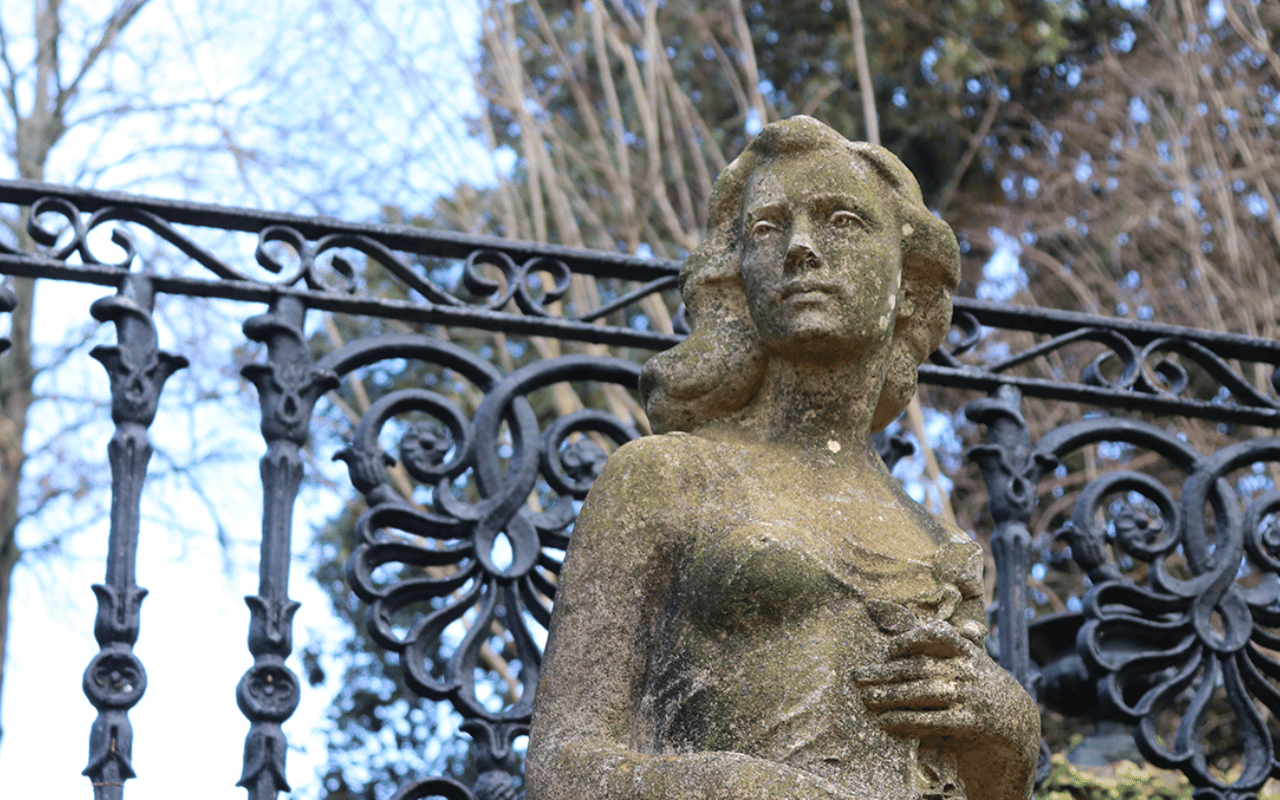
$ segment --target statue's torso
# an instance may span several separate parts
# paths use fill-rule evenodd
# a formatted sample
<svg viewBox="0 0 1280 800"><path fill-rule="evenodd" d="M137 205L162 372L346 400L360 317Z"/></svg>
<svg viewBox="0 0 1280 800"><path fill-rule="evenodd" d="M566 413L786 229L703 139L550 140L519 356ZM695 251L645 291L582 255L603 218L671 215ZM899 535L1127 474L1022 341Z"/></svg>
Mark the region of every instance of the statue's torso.
<svg viewBox="0 0 1280 800"><path fill-rule="evenodd" d="M877 483L861 486L845 472L808 467L767 450L682 435L673 445L680 458L706 463L705 476L673 548L676 561L669 595L650 658L643 717L650 725L653 752L735 751L814 772L846 786L865 797L902 798L916 796L915 743L886 735L862 704L852 680L854 670L886 659L889 640L867 613L867 601L898 603L923 615L958 598L957 590L939 579L938 558L965 561L978 547L935 524L929 527L904 496Z"/></svg>

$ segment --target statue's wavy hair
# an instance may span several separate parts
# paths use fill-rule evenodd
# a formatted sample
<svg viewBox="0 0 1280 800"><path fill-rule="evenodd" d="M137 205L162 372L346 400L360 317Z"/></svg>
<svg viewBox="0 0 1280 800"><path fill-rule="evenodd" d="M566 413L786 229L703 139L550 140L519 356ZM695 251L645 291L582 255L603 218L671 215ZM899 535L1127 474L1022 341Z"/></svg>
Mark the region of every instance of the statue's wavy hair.
<svg viewBox="0 0 1280 800"><path fill-rule="evenodd" d="M768 125L722 173L713 187L707 238L687 257L678 279L692 331L683 343L647 361L639 383L654 432L692 431L704 423L730 415L747 405L757 392L765 375L766 357L748 307L740 271L743 236L743 194L750 175L763 160L822 151L848 155L850 166L882 185L890 225L901 231L902 283L885 382L872 421L872 431L880 430L903 411L916 390L917 368L940 343L950 325L951 295L959 281L959 254L954 232L925 206L919 186L910 171L888 150L868 143L848 141L827 126L809 117L800 116Z"/></svg>

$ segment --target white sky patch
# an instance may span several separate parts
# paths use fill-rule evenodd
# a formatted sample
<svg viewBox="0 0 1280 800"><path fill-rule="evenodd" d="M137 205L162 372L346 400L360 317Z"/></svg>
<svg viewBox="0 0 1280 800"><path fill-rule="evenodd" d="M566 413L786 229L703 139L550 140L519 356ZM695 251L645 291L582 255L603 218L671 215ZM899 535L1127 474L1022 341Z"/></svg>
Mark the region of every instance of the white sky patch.
<svg viewBox="0 0 1280 800"><path fill-rule="evenodd" d="M1140 98L1136 96L1130 99L1129 108L1129 115L1131 120L1137 124L1146 124L1150 119L1150 112L1145 102Z"/></svg>
<svg viewBox="0 0 1280 800"><path fill-rule="evenodd" d="M983 268L983 280L977 288L976 295L980 299L1000 302L1010 300L1026 282L1025 274L1020 266L1018 258L1021 252L1021 244L1013 237L1009 236L999 229L993 228L988 231L995 248L990 258Z"/></svg>
<svg viewBox="0 0 1280 800"><path fill-rule="evenodd" d="M46 176L51 181L226 204L362 219L376 217L385 203L412 211L430 207L431 199L463 181L479 186L492 185L503 168L468 131L466 120L480 111L468 63L478 56L479 14L473 5L447 1L376 0L358 5L297 0L262 3L257 0L155 0L140 13L121 38L121 46L103 60L110 72L92 73L79 101L77 118L99 114L91 124L73 126L54 149ZM88 40L100 22L74 9L63 57L71 64L81 55L74 43ZM30 24L21 15L5 14L13 50L21 57ZM122 101L143 111L119 117L108 110ZM30 91L30 79L19 83L19 92Z"/></svg>
<svg viewBox="0 0 1280 800"><path fill-rule="evenodd" d="M1220 0L1210 0L1206 7L1206 13L1208 26L1212 28L1221 25L1226 18L1226 14L1223 2Z"/></svg>
<svg viewBox="0 0 1280 800"><path fill-rule="evenodd" d="M257 429L255 398L238 404L192 401L214 375L183 342L200 331L181 329L193 322L188 313L164 314L163 299L156 315L161 348L186 353L197 364L170 377L150 437L157 447L143 500L136 583L150 591L141 607L141 631L135 650L148 673L148 690L129 715L134 727L134 765L140 777L127 783L127 796L136 800L171 797L175 786L184 786L183 795L201 800L234 796L249 724L235 704L235 686L252 662L246 643L249 614L242 597L257 593L257 552L261 528L261 486L256 462L266 448ZM81 691L82 671L100 648L92 636L96 604L89 585L103 582L108 526L102 515L85 519L86 509L105 511L105 492L95 492L81 502L55 507L18 531L23 546L37 546L59 531L71 531L59 554L25 560L15 572L8 659L2 709L6 735L0 748L0 775L5 775L5 796L61 798L92 795L88 779L80 774L87 760L89 730L97 714ZM43 403L34 407L27 435L29 449L54 440L68 413L89 413L95 420L60 438L78 459L106 470L106 446L113 428L104 405L108 395L106 371L85 353L91 343L115 343L114 325L102 325L65 366L41 374L37 389L44 394L81 397L79 405ZM295 620L295 654L313 639L332 636L336 625L321 589L306 578L311 530L338 510L343 498L310 490L298 504L293 533L294 566L289 595L303 604ZM297 798L319 796L315 776L326 755L321 734L333 687L310 688L296 656L288 662L303 684L300 707L284 727L292 745L287 770ZM36 345L50 349L89 319L87 309L92 300L113 294L108 288L47 281L39 286ZM227 551L218 544L210 511L184 481L161 477L173 468L158 452L163 448L183 458L202 446L227 461L202 468L199 479L230 539ZM243 341L234 318L202 340L224 361L230 361L233 343ZM260 312L262 308L240 303L241 318Z"/></svg>

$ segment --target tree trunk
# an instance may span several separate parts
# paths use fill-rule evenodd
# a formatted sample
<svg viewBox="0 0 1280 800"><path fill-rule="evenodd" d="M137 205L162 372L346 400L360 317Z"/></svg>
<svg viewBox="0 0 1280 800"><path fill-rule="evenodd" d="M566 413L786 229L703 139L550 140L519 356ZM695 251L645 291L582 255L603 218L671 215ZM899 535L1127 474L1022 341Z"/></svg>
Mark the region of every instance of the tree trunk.
<svg viewBox="0 0 1280 800"><path fill-rule="evenodd" d="M0 697L3 697L3 683L13 570L21 555L15 536L19 517L19 489L25 457L23 435L26 428L27 414L33 398L32 390L31 327L33 314L34 282L31 278L17 278L15 287L18 303L11 316L11 348L0 357ZM0 729L0 742L4 736Z"/></svg>

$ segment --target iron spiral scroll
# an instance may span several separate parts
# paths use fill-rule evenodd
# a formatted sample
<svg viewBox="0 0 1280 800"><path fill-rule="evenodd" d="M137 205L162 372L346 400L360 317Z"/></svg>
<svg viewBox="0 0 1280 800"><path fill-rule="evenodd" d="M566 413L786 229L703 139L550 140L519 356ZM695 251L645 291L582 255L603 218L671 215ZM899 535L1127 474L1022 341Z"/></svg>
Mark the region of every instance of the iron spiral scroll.
<svg viewBox="0 0 1280 800"><path fill-rule="evenodd" d="M1139 421L1096 416L1063 426L1024 450L998 444L979 446L971 456L985 462L984 471L1007 473L1034 500L1034 486L1086 447L1105 443L1141 454L1159 458L1184 477L1177 491L1148 472L1122 467L1096 476L1081 487L1069 517L1052 533L1088 578L1074 646L1032 669L1031 687L1051 708L1065 700L1062 710L1130 724L1141 757L1160 767L1179 770L1189 778L1199 800L1239 800L1256 796L1268 778L1280 777L1277 749L1280 713L1280 492L1262 474L1264 465L1280 463L1280 438L1258 438L1203 456L1172 431ZM1220 717L1226 714L1240 741L1232 771L1210 761L1211 710ZM1015 430L1021 419L1005 411L1003 422ZM995 401L978 401L970 415L975 416ZM992 486L993 509L1000 493Z"/></svg>
<svg viewBox="0 0 1280 800"><path fill-rule="evenodd" d="M1280 399L1258 389L1238 364L1249 361L1268 372L1272 390L1280 395L1280 343L1168 325L1102 318L1077 313L1040 309L1003 307L988 302L956 298L952 321L952 335L919 370L921 383L982 390L994 395L1003 387L1015 388L1024 396L1164 415L1180 415L1227 423L1280 427ZM1017 331L1032 339L1015 348L1016 336L997 340L993 333ZM1215 393L1206 398L1203 391L1211 385Z"/></svg>
<svg viewBox="0 0 1280 800"><path fill-rule="evenodd" d="M623 346L665 349L681 337L619 323L617 316L637 316L643 300L675 288L678 264L667 261L404 226L344 222L333 219L149 198L27 181L0 181L0 196L30 206L27 230L38 249L27 254L0 242L0 263L10 272L113 286L144 260L139 231L181 255L175 263L192 265L154 276L157 292L270 303L282 296L296 297L311 309L435 324L451 324ZM197 230L214 229L249 236L254 259L224 258ZM576 302L570 291L572 281L583 276L601 279L600 302Z"/></svg>
<svg viewBox="0 0 1280 800"><path fill-rule="evenodd" d="M600 436L615 448L639 435L638 430L608 414L587 409L556 418L543 429L527 396L559 382L582 381L616 384L633 391L640 371L637 364L608 357L571 355L540 361L503 376L488 362L455 345L425 336L395 335L368 340L338 352L319 364L340 374L389 358L412 360L448 369L484 394L472 419L446 394L418 387L391 390L371 404L356 426L350 446L336 453L369 506L356 523L357 545L347 565L348 583L368 606L367 627L377 644L397 654L407 687L430 701L448 701L464 719L461 729L470 735L480 778L472 789L447 778L433 778L402 788L401 800L439 796L457 800L513 800L518 794L515 740L527 734L541 657L541 632L548 626L559 571L577 509L607 456L590 436ZM430 489L430 501L417 504L392 485L386 468L398 464L418 486ZM491 668L500 657L506 663L508 695L500 698L477 684L476 673ZM381 445L391 427L399 436L394 455ZM530 507L530 495L553 499L539 511Z"/></svg>
<svg viewBox="0 0 1280 800"><path fill-rule="evenodd" d="M1084 603L1086 621L1080 635L1081 654L1099 676L1100 701L1122 719L1135 725L1135 740L1143 755L1154 763L1183 771L1198 788L1197 797L1230 800L1255 796L1268 777L1280 777L1274 730L1269 730L1265 719L1280 714L1280 694L1275 683L1280 677L1280 537L1275 515L1280 509L1280 495L1273 489L1242 501L1225 477L1236 469L1257 463L1280 461L1280 439L1270 438L1239 444L1192 462L1178 501L1164 486L1134 473L1117 473L1082 497L1071 535L1096 541L1101 532L1087 524L1091 509L1115 489L1137 492L1159 508L1163 526L1122 517L1115 527L1115 540L1123 552L1151 566L1145 585L1104 573ZM1216 689L1223 688L1243 745L1234 782L1211 772L1204 750L1206 712ZM1160 716L1185 704L1172 742L1160 728ZM1185 562L1187 575L1178 577L1169 565L1174 560ZM1205 506L1212 508L1212 520L1206 519Z"/></svg>

